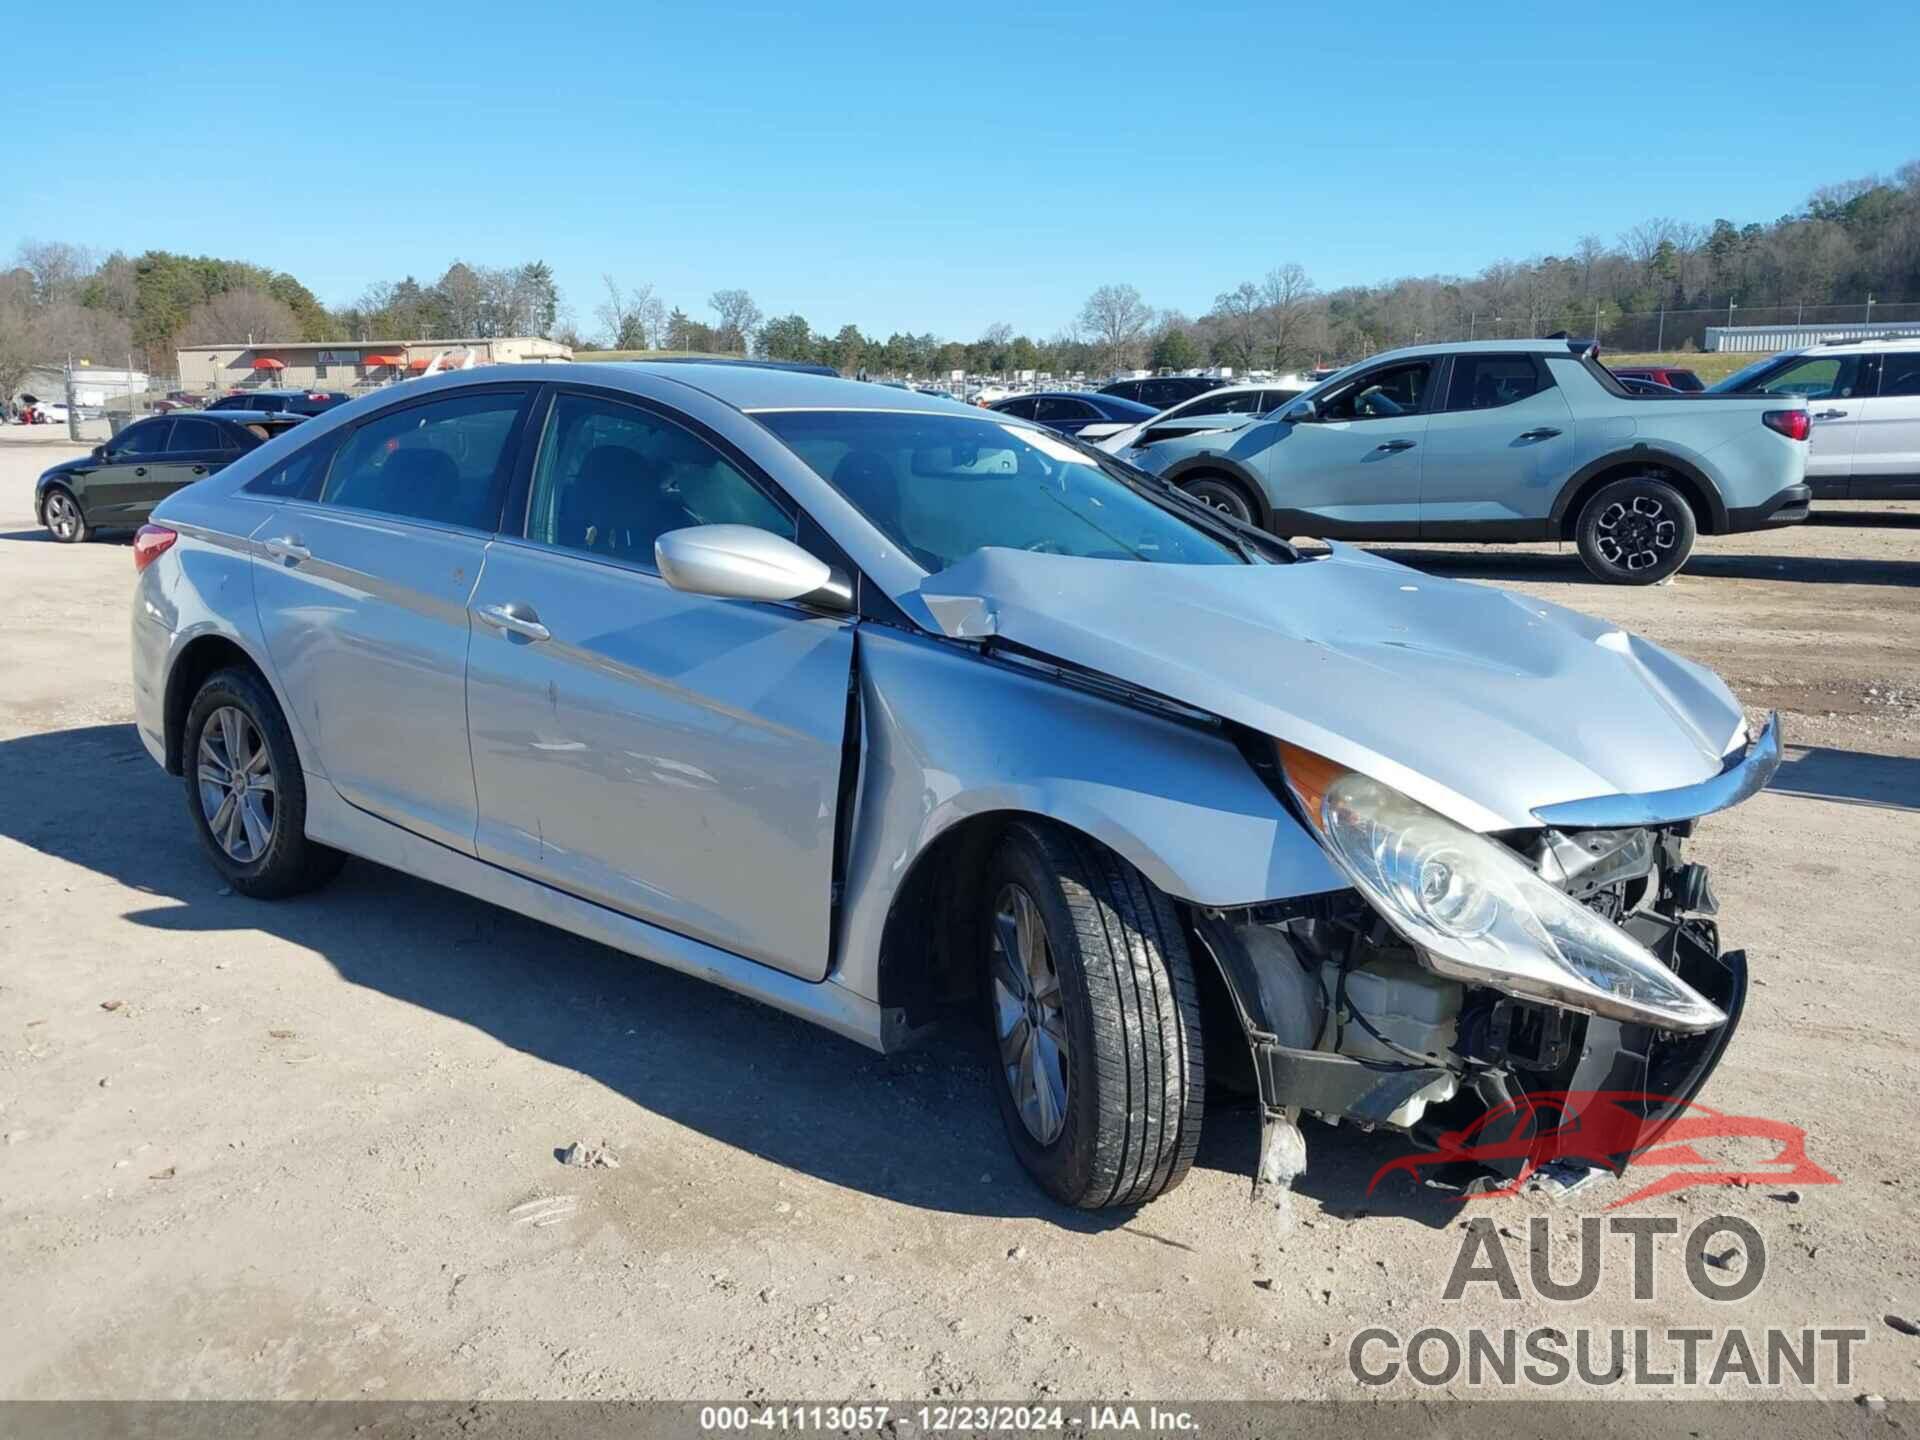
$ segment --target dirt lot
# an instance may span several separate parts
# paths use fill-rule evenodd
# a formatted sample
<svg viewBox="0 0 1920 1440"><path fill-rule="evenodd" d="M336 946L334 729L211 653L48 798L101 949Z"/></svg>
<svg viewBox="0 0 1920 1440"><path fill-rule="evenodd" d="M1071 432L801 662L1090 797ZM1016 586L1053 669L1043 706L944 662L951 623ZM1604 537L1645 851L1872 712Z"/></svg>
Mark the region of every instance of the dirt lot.
<svg viewBox="0 0 1920 1440"><path fill-rule="evenodd" d="M1718 1109L1805 1125L1809 1154L1841 1183L1683 1192L1630 1213L1746 1216L1769 1243L1766 1279L1749 1300L1716 1307L1687 1288L1677 1245L1659 1256L1657 1299L1633 1302L1625 1241L1609 1241L1600 1292L1582 1305L1441 1294L1462 1238L1460 1201L1399 1183L1368 1199L1367 1180L1403 1143L1310 1124L1310 1170L1280 1210L1250 1207L1251 1112L1212 1111L1197 1170L1182 1190L1133 1215L1064 1214L1026 1182L1003 1143L974 1038L958 1031L915 1054L887 1060L697 983L362 862L321 895L270 906L225 893L189 830L180 786L149 762L131 727L125 543L59 548L31 524L32 476L65 445L0 440L0 1134L0 1397L1304 1397L1357 1395L1346 1344L1362 1326L1832 1325L1866 1329L1853 1380L1814 1386L1827 1399L1920 1393L1920 1343L1882 1319L1920 1316L1920 1173L1908 1148L1920 1073L1920 988L1913 961L1920 886L1920 506L1828 514L1795 531L1709 540L1677 584L1638 592L1600 588L1554 548L1405 550L1396 559L1597 611L1720 670L1754 708L1779 707L1793 743L1773 791L1703 828L1728 943L1750 949L1757 983L1731 1054L1702 1099ZM1624 1192L1616 1183L1575 1194L1468 1203L1521 1238L1536 1215L1561 1239ZM578 1138L610 1143L620 1169L564 1169L555 1150Z"/></svg>

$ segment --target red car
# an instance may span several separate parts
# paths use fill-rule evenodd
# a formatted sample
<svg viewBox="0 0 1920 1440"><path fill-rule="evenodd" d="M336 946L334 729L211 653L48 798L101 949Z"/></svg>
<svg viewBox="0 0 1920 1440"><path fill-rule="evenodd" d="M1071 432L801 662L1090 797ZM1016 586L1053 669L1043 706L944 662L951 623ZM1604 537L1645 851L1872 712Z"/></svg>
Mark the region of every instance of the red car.
<svg viewBox="0 0 1920 1440"><path fill-rule="evenodd" d="M1655 1124L1648 1119L1672 1107L1670 1097L1631 1091L1544 1091L1521 1095L1479 1117L1467 1130L1442 1133L1433 1152L1402 1157L1379 1168L1371 1179L1369 1194L1390 1174L1403 1173L1417 1180L1423 1169L1466 1162L1490 1166L1502 1161L1519 1163L1514 1179L1496 1188L1475 1193L1485 1196L1514 1195L1546 1162L1571 1159L1619 1173L1630 1167L1668 1167L1668 1172L1611 1204L1607 1209L1698 1185L1757 1184L1833 1185L1838 1179L1806 1155L1804 1129L1784 1122L1755 1117L1730 1115L1690 1102L1681 1104L1669 1120ZM1698 1151L1696 1142L1730 1139L1758 1140L1774 1147L1773 1153L1747 1169L1716 1166Z"/></svg>
<svg viewBox="0 0 1920 1440"><path fill-rule="evenodd" d="M1650 380L1678 391L1691 393L1703 391L1706 387L1700 378L1690 369L1666 366L1616 366L1610 368L1615 376L1638 378Z"/></svg>

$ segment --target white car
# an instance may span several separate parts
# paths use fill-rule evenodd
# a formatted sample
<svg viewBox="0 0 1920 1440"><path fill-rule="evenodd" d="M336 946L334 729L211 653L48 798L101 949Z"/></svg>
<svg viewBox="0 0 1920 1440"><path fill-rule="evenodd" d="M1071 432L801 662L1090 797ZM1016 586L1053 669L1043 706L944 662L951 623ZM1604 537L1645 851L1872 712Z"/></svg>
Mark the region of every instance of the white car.
<svg viewBox="0 0 1920 1440"><path fill-rule="evenodd" d="M1164 439L1197 431L1231 428L1275 409L1302 394L1307 386L1282 381L1266 384L1250 384L1219 387L1175 405L1138 424L1128 426L1095 442L1105 452L1126 458L1131 451L1143 450Z"/></svg>
<svg viewBox="0 0 1920 1440"><path fill-rule="evenodd" d="M1709 387L1709 393L1798 395L1806 399L1812 424L1806 478L1816 499L1920 499L1920 337L1825 343L1769 356Z"/></svg>
<svg viewBox="0 0 1920 1440"><path fill-rule="evenodd" d="M66 424L70 418L68 408L65 404L57 402L38 401L31 405L23 407L21 414L21 423L39 423Z"/></svg>

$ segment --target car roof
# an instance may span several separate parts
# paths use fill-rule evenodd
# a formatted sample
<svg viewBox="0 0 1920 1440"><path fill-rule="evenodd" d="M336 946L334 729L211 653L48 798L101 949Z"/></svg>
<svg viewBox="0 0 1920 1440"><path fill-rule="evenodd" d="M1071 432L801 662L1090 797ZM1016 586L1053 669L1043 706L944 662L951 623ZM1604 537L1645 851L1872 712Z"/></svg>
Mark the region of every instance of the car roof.
<svg viewBox="0 0 1920 1440"><path fill-rule="evenodd" d="M741 411L802 409L894 410L942 413L973 408L911 389L750 363L721 364L693 361L576 363L561 368L539 365L493 366L482 372L458 372L475 380L531 379L546 382L601 384L623 389L637 371L674 380Z"/></svg>
<svg viewBox="0 0 1920 1440"><path fill-rule="evenodd" d="M235 407L222 410L184 409L171 412L167 418L193 417L206 419L218 423L243 424L255 423L278 424L290 424L312 418L295 412L255 411Z"/></svg>
<svg viewBox="0 0 1920 1440"><path fill-rule="evenodd" d="M1817 342L1793 353L1809 353L1907 351L1920 349L1920 334L1905 334L1896 336L1825 342Z"/></svg>

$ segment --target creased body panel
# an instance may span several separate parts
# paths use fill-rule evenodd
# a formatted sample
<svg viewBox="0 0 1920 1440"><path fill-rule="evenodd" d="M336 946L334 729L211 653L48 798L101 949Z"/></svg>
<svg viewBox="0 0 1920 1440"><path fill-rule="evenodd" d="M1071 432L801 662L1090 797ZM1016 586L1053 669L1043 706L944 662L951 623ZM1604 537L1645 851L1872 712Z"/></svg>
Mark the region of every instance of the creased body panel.
<svg viewBox="0 0 1920 1440"><path fill-rule="evenodd" d="M1532 827L1536 807L1604 794L1660 791L1698 783L1718 773L1744 722L1738 703L1712 673L1611 626L1545 602L1417 572L1338 545L1332 558L1295 564L1247 567L1150 565L995 549L981 550L924 583L922 593L936 613L976 599L977 624L1034 650L1137 685L1313 751L1369 775L1478 831Z"/></svg>
<svg viewBox="0 0 1920 1440"><path fill-rule="evenodd" d="M1118 852L1170 895L1204 906L1233 906L1342 888L1347 884L1224 735L1201 731L980 658L974 651L870 625L859 633L865 751L858 814L850 856L841 982L858 993L878 998L876 962L889 907L925 848L949 827L973 815L1003 811L1036 813L1081 830Z"/></svg>

